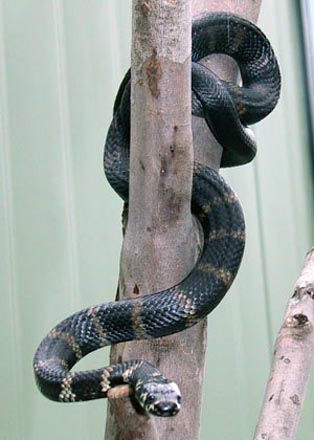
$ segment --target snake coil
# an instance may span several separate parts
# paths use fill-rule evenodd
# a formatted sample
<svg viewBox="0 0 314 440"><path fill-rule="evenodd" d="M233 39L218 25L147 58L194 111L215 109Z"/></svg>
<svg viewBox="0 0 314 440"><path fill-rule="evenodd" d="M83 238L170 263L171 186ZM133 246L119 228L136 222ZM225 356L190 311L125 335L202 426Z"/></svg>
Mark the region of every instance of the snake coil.
<svg viewBox="0 0 314 440"><path fill-rule="evenodd" d="M90 307L73 314L54 327L39 345L34 358L34 372L39 389L49 399L65 402L81 401L106 397L108 390L118 384L126 383L133 387L137 401L143 409L158 416L173 416L179 411L181 396L177 385L163 376L154 366L142 360L133 360L91 371L71 371L72 367L85 355L102 347L124 341L139 339L155 338L179 332L197 323L215 308L223 298L235 278L243 255L245 238L245 227L243 213L237 196L217 172L195 161L194 168L191 210L200 221L204 234L204 246L200 259L190 274L179 284L166 290L136 299L111 302ZM205 118L208 125L223 148L222 166L232 166L247 163L255 157L256 146L250 131L246 126L260 120L272 111L278 101L280 92L280 73L276 58L266 37L255 25L237 16L225 13L206 15L192 24L192 110L194 115ZM124 201L128 200L130 121L130 70L122 82L115 102L113 119L108 132L105 148L104 167L108 181ZM197 62L213 53L222 53L233 57L239 65L242 81L242 87L220 80L213 72Z"/></svg>

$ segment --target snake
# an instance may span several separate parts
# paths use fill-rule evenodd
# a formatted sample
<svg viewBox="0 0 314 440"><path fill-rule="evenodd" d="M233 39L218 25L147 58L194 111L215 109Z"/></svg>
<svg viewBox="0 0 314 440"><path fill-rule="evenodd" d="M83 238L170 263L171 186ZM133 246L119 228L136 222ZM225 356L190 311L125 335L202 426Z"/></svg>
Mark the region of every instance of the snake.
<svg viewBox="0 0 314 440"><path fill-rule="evenodd" d="M153 415L167 417L176 415L181 407L181 395L178 385L172 380L167 378L153 365L142 359L129 360L94 370L73 372L72 367L87 354L103 347L125 341L158 338L180 332L194 325L207 316L221 301L230 287L239 269L245 247L245 222L242 207L237 195L218 172L199 162L194 162L192 190L191 211L202 227L204 239L200 257L187 277L177 285L149 295L91 306L73 314L55 326L41 342L35 353L33 365L37 386L43 395L52 400L62 402L77 402L107 397L108 391L117 385L126 384L131 387L140 410ZM249 163L256 155L256 144L249 125L259 121L270 113L276 105L280 95L281 79L278 63L270 43L262 31L250 21L229 13L215 13L202 16L192 22L192 113L204 119L223 149L221 166L228 167ZM131 70L129 70L122 81L114 104L113 115L105 143L104 166L106 177L113 188L124 201L128 203L130 140L130 116ZM238 85L223 80L199 62L213 53L225 54L233 58L239 67L242 84Z"/></svg>

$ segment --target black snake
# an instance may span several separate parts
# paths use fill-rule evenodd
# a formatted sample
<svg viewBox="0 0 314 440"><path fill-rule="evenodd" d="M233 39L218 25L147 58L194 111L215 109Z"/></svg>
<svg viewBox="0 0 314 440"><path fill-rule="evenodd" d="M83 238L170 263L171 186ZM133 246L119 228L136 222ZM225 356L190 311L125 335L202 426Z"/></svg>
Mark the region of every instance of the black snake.
<svg viewBox="0 0 314 440"><path fill-rule="evenodd" d="M231 285L240 265L245 243L245 226L241 206L236 195L217 172L199 163L194 163L194 171L191 210L200 222L204 233L204 245L201 257L191 273L180 284L160 292L133 300L126 300L93 306L78 312L67 318L51 330L38 347L34 359L34 370L38 387L45 396L53 400L67 402L80 401L106 397L108 390L118 384L126 383L133 387L136 399L145 410L159 416L174 416L180 409L180 391L175 383L165 378L153 365L141 360L128 361L97 370L74 372L70 369L83 357L96 349L123 341L161 337L181 331L197 323L217 306ZM224 13L205 16L192 24L192 62L193 114L203 117L219 142L223 147L222 166L232 166L249 162L254 157L256 150L255 144L247 128L247 124L255 123L267 115L276 105L280 92L280 72L274 53L265 35L254 25L239 17ZM130 70L122 82L115 102L113 119L108 134L105 147L104 164L106 175L111 185L124 200L128 200L130 121ZM239 65L242 81L241 87L222 81L212 72L197 62L212 53L224 53L234 58Z"/></svg>

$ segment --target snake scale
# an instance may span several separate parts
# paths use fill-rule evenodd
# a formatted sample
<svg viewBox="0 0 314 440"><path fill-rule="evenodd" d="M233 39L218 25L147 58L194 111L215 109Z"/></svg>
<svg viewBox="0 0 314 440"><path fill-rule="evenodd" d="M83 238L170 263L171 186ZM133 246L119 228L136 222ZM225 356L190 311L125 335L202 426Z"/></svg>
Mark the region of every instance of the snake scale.
<svg viewBox="0 0 314 440"><path fill-rule="evenodd" d="M128 384L133 388L136 400L145 411L158 416L173 416L180 410L181 395L177 385L165 377L152 365L142 360L133 360L91 371L71 371L72 367L85 355L104 346L137 339L156 338L176 333L193 326L213 310L223 298L235 278L243 255L245 240L245 223L240 203L234 192L217 172L200 163L194 162L194 168L191 211L198 219L203 229L204 243L201 256L190 274L179 284L160 292L134 299L108 303L90 307L73 314L54 327L39 345L34 358L34 370L37 384L41 392L51 400L66 402L82 401L105 397L110 388L123 383ZM204 16L192 24L192 108L193 114L204 118L217 139L223 147L222 166L231 166L243 164L252 160L256 152L256 145L247 125L257 122L271 112L279 99L281 79L278 64L270 44L265 36L255 25L237 16L225 13L218 13ZM130 121L130 70L122 82L115 101L113 119L107 135L104 158L104 167L108 181L124 201L128 200ZM240 69L242 87L221 80L212 72L197 62L213 53L223 53L235 59Z"/></svg>

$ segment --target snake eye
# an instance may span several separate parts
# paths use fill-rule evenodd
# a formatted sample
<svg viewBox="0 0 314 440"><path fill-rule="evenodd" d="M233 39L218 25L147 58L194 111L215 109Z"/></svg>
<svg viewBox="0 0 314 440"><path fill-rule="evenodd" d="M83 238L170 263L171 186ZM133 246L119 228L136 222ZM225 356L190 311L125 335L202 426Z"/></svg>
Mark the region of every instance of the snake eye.
<svg viewBox="0 0 314 440"><path fill-rule="evenodd" d="M153 403L156 399L156 397L152 394L148 394L147 398L146 399L146 403L149 404Z"/></svg>

